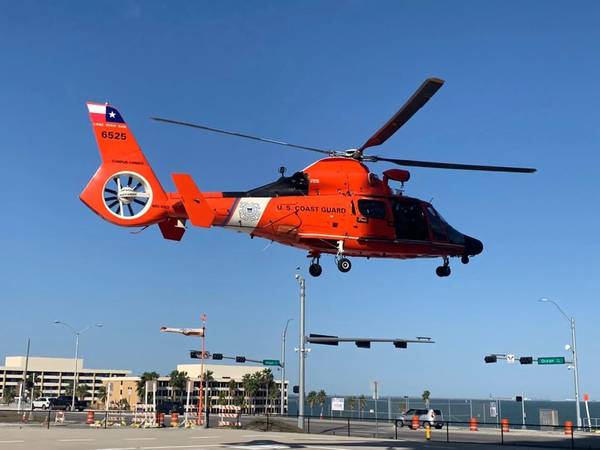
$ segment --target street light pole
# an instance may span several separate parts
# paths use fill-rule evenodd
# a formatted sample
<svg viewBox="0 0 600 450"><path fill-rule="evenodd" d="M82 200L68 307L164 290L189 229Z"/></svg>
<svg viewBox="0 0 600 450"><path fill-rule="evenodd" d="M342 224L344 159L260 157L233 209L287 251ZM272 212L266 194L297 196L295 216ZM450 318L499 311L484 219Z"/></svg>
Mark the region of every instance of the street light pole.
<svg viewBox="0 0 600 450"><path fill-rule="evenodd" d="M285 390L285 360L286 350L285 346L287 329L290 321L294 320L291 318L286 321L286 322L282 336L281 352L282 356L281 363L281 370L282 374L281 381L281 385L280 390L281 388L280 411L280 415L284 415Z"/></svg>
<svg viewBox="0 0 600 450"><path fill-rule="evenodd" d="M575 390L576 416L577 427L581 427L582 425L579 391L579 383L578 360L576 344L576 336L575 317L569 317L555 301L547 298L542 298L538 301L552 303L565 318L569 324L571 333L571 350L573 358L574 386Z"/></svg>
<svg viewBox="0 0 600 450"><path fill-rule="evenodd" d="M55 320L54 324L62 325L65 326L71 330L75 336L75 353L74 370L74 374L72 388L72 398L71 411L75 411L75 400L76 392L78 381L78 363L79 341L79 336L83 333L87 331L92 328L92 325L89 325L79 331L74 329L72 326L67 323L61 321ZM99 327L103 327L103 324L94 324L93 326Z"/></svg>
<svg viewBox="0 0 600 450"><path fill-rule="evenodd" d="M300 323L299 330L300 334L299 351L299 385L298 428L304 430L304 425L305 421L304 414L305 390L305 351L306 353L305 344L305 280L300 274L296 274L295 277L299 284L300 288Z"/></svg>

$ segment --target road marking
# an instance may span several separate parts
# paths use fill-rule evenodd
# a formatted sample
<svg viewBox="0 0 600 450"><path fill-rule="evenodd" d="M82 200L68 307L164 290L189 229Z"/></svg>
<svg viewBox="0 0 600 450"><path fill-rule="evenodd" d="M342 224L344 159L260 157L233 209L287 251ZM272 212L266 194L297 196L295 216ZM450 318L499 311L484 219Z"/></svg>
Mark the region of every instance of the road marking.
<svg viewBox="0 0 600 450"><path fill-rule="evenodd" d="M191 449L202 450L207 447L223 447L223 444L212 444L208 445L203 445L202 447L198 447L198 445L175 445L163 446L139 447L140 450L149 450L172 449ZM109 450L107 449L100 449L103 450Z"/></svg>
<svg viewBox="0 0 600 450"><path fill-rule="evenodd" d="M3 440L5 441L0 441L0 444L20 443L24 443L26 441L22 440Z"/></svg>
<svg viewBox="0 0 600 450"><path fill-rule="evenodd" d="M209 439L216 438L219 436L192 436L188 438L191 439Z"/></svg>
<svg viewBox="0 0 600 450"><path fill-rule="evenodd" d="M80 438L73 438L69 439L59 439L56 441L61 442L85 442L94 441L94 439Z"/></svg>
<svg viewBox="0 0 600 450"><path fill-rule="evenodd" d="M337 447L323 446L314 446L310 445L312 446L306 446L306 448L320 449L329 450L347 450L349 449Z"/></svg>
<svg viewBox="0 0 600 450"><path fill-rule="evenodd" d="M130 441L142 441L155 440L158 438L152 437L145 437L141 438L126 438L123 440Z"/></svg>

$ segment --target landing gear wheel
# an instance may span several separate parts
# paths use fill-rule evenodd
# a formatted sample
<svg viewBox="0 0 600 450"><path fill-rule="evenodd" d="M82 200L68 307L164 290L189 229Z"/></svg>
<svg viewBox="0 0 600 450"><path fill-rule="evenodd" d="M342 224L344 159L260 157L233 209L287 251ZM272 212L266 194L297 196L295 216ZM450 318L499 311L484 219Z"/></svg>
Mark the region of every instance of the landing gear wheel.
<svg viewBox="0 0 600 450"><path fill-rule="evenodd" d="M461 263L464 264L468 264L469 262L469 256L465 255L464 254L461 258Z"/></svg>
<svg viewBox="0 0 600 450"><path fill-rule="evenodd" d="M440 277L446 277L450 275L451 274L451 270L449 266L440 266L436 268L436 275Z"/></svg>
<svg viewBox="0 0 600 450"><path fill-rule="evenodd" d="M349 272L352 266L350 260L344 257L341 257L337 262L338 269L342 272L345 273Z"/></svg>
<svg viewBox="0 0 600 450"><path fill-rule="evenodd" d="M311 263L309 267L309 271L310 275L314 277L318 277L321 275L322 271L322 267L320 264L316 263Z"/></svg>

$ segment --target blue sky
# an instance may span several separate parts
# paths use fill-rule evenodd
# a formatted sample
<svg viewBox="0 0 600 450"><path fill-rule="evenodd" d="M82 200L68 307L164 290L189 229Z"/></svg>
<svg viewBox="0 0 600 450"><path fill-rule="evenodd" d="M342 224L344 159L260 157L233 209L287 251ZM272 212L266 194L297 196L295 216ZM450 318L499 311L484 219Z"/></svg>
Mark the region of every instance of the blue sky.
<svg viewBox="0 0 600 450"><path fill-rule="evenodd" d="M339 274L330 257L323 261L324 276L307 280L308 330L318 333L391 337L433 336L438 343L399 351L381 344L369 350L313 346L308 362L308 388L346 394L368 393L370 380L380 380L382 395L415 395L428 388L434 396L509 396L523 392L530 397L562 399L572 397L571 373L564 367L484 365L483 354L495 352L540 356L562 355L569 338L568 325L555 309L536 301L540 296L552 297L577 318L582 390L600 398L598 342L598 227L598 126L600 33L597 2L355 2L129 2L97 4L32 2L4 3L0 16L2 159L1 281L0 355L23 354L28 335L35 355L71 356L73 343L66 330L49 324L56 318L80 327L99 321L106 325L82 336L81 350L88 366L168 371L186 359L193 340L158 333L160 325L195 326L202 311L208 315L208 348L212 351L261 358L279 357L280 334L287 318L294 317L288 337L289 374L295 383L298 303L294 269L307 263L304 253L223 230L189 229L181 243L164 241L156 228L136 235L98 219L77 198L100 162L85 108L85 100L110 101L120 109L165 187L173 191L170 172L191 172L202 190L242 190L276 179L279 165L296 171L313 162L313 154L153 123L148 116L162 115L310 145L340 148L358 146L392 115L425 77L438 76L447 82L430 103L377 152L392 157L460 162L534 166L540 171L533 175L488 174L414 169L406 193L432 202L453 226L484 241L484 253L465 267L455 261L451 278L436 278L437 261L356 260L350 274ZM371 167L378 173L388 168L381 164Z"/></svg>

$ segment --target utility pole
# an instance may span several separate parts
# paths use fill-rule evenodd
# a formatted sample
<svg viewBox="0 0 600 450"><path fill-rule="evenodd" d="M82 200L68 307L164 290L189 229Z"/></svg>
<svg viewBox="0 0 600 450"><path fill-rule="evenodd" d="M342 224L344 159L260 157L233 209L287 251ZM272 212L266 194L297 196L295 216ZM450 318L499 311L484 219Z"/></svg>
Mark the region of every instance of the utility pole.
<svg viewBox="0 0 600 450"><path fill-rule="evenodd" d="M80 335L90 329L92 325L89 325L84 328L80 330L75 330L72 326L65 322L55 320L53 324L61 325L65 326L71 330L75 336L75 354L74 373L72 387L72 399L71 410L74 411L75 409L75 402L76 392L78 380L78 373L79 339ZM103 324L98 323L93 325L97 327L103 327Z"/></svg>
<svg viewBox="0 0 600 450"><path fill-rule="evenodd" d="M304 416L305 390L305 359L306 355L305 342L305 280L300 274L296 274L295 277L299 284L300 288L300 306L299 345L299 385L298 428L304 430L305 419Z"/></svg>
<svg viewBox="0 0 600 450"><path fill-rule="evenodd" d="M569 317L555 301L547 298L540 298L540 302L552 303L565 318L569 324L571 333L571 345L566 350L571 350L573 359L574 387L575 391L576 413L577 428L582 427L581 411L580 407L579 384L578 359L576 344L576 336L575 317Z"/></svg>
<svg viewBox="0 0 600 450"><path fill-rule="evenodd" d="M26 355L25 366L23 374L22 381L20 388L18 403L17 409L21 412L21 407L23 394L26 389L27 380L28 362L30 350L30 338L28 338L27 343L27 348ZM30 400L32 406L33 397L33 393L32 391ZM33 392L33 387L32 390Z"/></svg>
<svg viewBox="0 0 600 450"><path fill-rule="evenodd" d="M280 415L284 415L285 410L284 405L286 396L285 395L285 365L286 345L285 347L287 329L290 321L294 320L290 318L286 322L282 335L281 354L281 383L280 390L281 388L280 403Z"/></svg>

